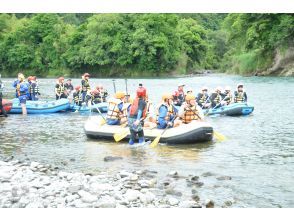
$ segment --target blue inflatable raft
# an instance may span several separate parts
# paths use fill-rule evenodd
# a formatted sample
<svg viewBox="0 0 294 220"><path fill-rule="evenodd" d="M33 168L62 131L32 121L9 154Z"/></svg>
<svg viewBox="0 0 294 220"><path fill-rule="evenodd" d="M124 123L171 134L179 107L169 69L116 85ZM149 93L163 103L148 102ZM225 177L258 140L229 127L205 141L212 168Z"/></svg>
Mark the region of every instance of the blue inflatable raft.
<svg viewBox="0 0 294 220"><path fill-rule="evenodd" d="M101 113L107 113L108 109L108 104L105 102L101 103L95 104L90 107L89 107L85 105L80 106L73 104L70 105L70 109L72 112L89 113L90 113L90 109L93 112L98 112L98 108L99 109Z"/></svg>
<svg viewBox="0 0 294 220"><path fill-rule="evenodd" d="M233 116L237 116L248 115L252 113L254 109L254 106L247 103L234 103L227 106L223 106L218 108L212 109L207 109L209 110L203 109L203 113L206 115L215 115L217 114L222 115Z"/></svg>
<svg viewBox="0 0 294 220"><path fill-rule="evenodd" d="M61 111L65 111L69 109L70 108L70 104L68 99L59 99L61 100L47 101L27 101L26 103L27 113L30 114L39 114L56 113ZM21 114L22 112L21 103L20 105L19 99L12 99L13 103L11 111L8 113L15 114Z"/></svg>

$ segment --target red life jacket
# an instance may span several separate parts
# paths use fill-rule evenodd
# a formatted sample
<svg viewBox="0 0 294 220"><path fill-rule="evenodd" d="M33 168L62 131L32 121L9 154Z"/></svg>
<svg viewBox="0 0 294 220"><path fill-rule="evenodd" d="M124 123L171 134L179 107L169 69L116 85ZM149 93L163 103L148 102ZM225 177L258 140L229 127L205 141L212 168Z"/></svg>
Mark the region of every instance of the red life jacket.
<svg viewBox="0 0 294 220"><path fill-rule="evenodd" d="M134 101L133 102L133 103L130 108L130 115L131 117L136 116L137 116L138 112L139 104L139 99L137 96ZM146 117L146 113L147 109L146 106L148 105L146 105L143 111L142 117L140 118L144 118Z"/></svg>

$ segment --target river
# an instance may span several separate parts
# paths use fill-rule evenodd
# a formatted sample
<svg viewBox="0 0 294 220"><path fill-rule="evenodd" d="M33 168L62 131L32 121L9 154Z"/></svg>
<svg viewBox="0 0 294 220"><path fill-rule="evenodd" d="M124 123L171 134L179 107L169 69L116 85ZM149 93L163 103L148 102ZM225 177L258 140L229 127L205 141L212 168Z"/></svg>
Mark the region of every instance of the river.
<svg viewBox="0 0 294 220"><path fill-rule="evenodd" d="M143 83L154 103L159 102L162 93L175 90L178 83L182 82L197 92L202 86L206 85L210 88L229 85L234 88L238 82L243 82L248 96L248 101L256 107L252 115L244 117L208 117L207 121L211 123L215 130L226 136L227 140L222 142L214 141L186 146L174 146L160 145L156 148L145 147L131 148L125 143L116 144L111 142L90 140L84 135L83 126L88 116L75 113L65 113L45 115L29 115L25 118L21 115L11 115L7 118L0 118L0 154L7 157L12 155L16 158L21 159L28 158L35 161L52 164L68 171L77 171L97 173L104 170L110 171L147 169L157 171L159 176L165 177L170 171L175 170L181 175L198 175L204 184L201 188L196 189L200 196L212 198L218 206L222 206L223 202L228 200L232 202L232 207L294 207L294 201L294 134L293 105L294 95L292 91L294 87L294 78L264 77L245 77L220 74L213 74L186 78L152 79L128 79L128 89L133 94L139 82ZM40 92L43 98L54 98L55 79L39 79ZM112 79L90 79L91 85L101 83L107 88L109 92L113 93ZM191 193L191 188L187 187L185 180L179 179L176 188L183 193L183 197L189 197ZM1 79L5 84L4 98L12 98L14 90L11 86L13 79ZM121 79L115 79L117 90L125 90L125 81ZM120 156L124 159L111 162L104 162L104 156ZM80 83L80 79L73 79L74 86ZM217 178L225 176L230 178Z"/></svg>

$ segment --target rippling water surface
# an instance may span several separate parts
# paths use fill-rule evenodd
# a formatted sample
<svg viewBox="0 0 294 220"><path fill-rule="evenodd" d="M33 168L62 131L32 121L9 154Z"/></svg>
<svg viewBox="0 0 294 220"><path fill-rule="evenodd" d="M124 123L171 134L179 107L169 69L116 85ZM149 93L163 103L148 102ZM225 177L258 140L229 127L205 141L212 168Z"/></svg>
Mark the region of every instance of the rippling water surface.
<svg viewBox="0 0 294 220"><path fill-rule="evenodd" d="M128 89L133 93L139 82L143 82L147 89L152 100L157 104L162 93L168 91L173 91L180 81L197 91L204 85L214 88L219 85L235 87L238 82L243 81L250 101L255 107L253 114L245 117L211 117L206 119L211 123L215 130L225 135L229 140L222 142L211 142L186 146L171 146L161 145L156 148L143 147L137 148L131 148L125 143L115 144L111 142L89 140L85 135L83 129L84 123L88 116L77 113L65 113L45 115L30 115L26 117L19 115L11 115L7 118L0 118L0 154L7 156L13 155L17 158L29 158L36 161L53 164L67 170L74 171L91 172L95 173L106 169L114 172L123 169L132 170L145 169L156 170L162 178L166 178L167 173L172 170L178 171L180 175L200 175L205 186L198 189L200 197L212 198L219 207L227 200L233 201L233 207L294 207L294 122L293 118L294 78L260 77L245 77L222 75L211 75L188 78L176 79L128 79ZM43 98L54 98L54 89L55 79L40 79L39 85ZM91 79L91 85L102 83L112 94L113 88L112 79ZM192 188L187 187L185 180L179 179L177 187L183 193L183 197L190 197ZM12 97L14 92L11 86L13 79L3 79L6 86L5 97ZM104 162L104 156L120 156L124 159L112 162ZM117 90L125 90L124 80L118 79L116 83ZM217 180L218 176L230 176L232 180ZM209 171L212 175L204 178L201 175ZM80 83L80 79L73 79L73 85Z"/></svg>

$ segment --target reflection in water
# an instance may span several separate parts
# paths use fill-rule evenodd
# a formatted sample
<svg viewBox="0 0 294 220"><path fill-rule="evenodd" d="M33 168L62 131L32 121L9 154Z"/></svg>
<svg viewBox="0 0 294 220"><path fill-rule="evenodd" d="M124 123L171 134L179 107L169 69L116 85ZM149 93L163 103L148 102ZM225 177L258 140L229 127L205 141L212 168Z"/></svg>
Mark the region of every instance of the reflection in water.
<svg viewBox="0 0 294 220"><path fill-rule="evenodd" d="M248 77L212 75L178 79L144 79L144 84L148 89L153 88L153 92L148 93L155 104L160 100L161 93L174 90L180 80L185 84L191 86L195 91L207 84L211 89L219 85L229 85L233 88L240 81L244 82L249 100L255 107L253 114L246 117L221 117L217 116L206 119L213 125L214 129L227 137L227 141L223 142L214 141L187 146L170 146L161 144L155 148L147 146L135 148L131 147L125 142L116 143L107 141L99 141L87 139L83 130L84 123L87 119L87 115L67 113L43 115L29 115L25 117L18 115L11 115L7 118L0 118L0 154L7 156L13 155L21 159L28 157L33 160L58 166L65 170L97 173L107 169L113 172L123 169L130 170L155 170L162 179L167 178L167 174L172 170L176 170L181 176L196 175L200 176L200 180L206 184L200 189L196 189L201 197L214 199L220 206L224 200L236 201L232 206L243 207L294 207L294 197L293 173L294 165L294 130L293 111L287 103L291 103L294 98L294 93L288 93L293 86L294 78L256 77ZM46 79L40 79L40 87L43 97L53 97L54 80ZM191 188L187 187L185 179L178 179L177 188L183 192L183 198L191 197ZM111 94L113 88L112 81L108 79L91 79L92 86L102 82ZM5 97L13 97L14 89L9 87L13 79L5 79L6 89ZM134 93L140 79L133 79L129 81L129 92ZM104 161L105 156L113 156L122 157L122 159L109 162ZM116 80L117 90L124 90L124 80ZM233 179L229 181L222 181L215 178L223 175L229 176ZM203 177L202 173L213 172L212 176ZM80 79L73 79L73 85L80 83ZM278 93L283 99L273 99ZM168 86L162 88L163 83Z"/></svg>

